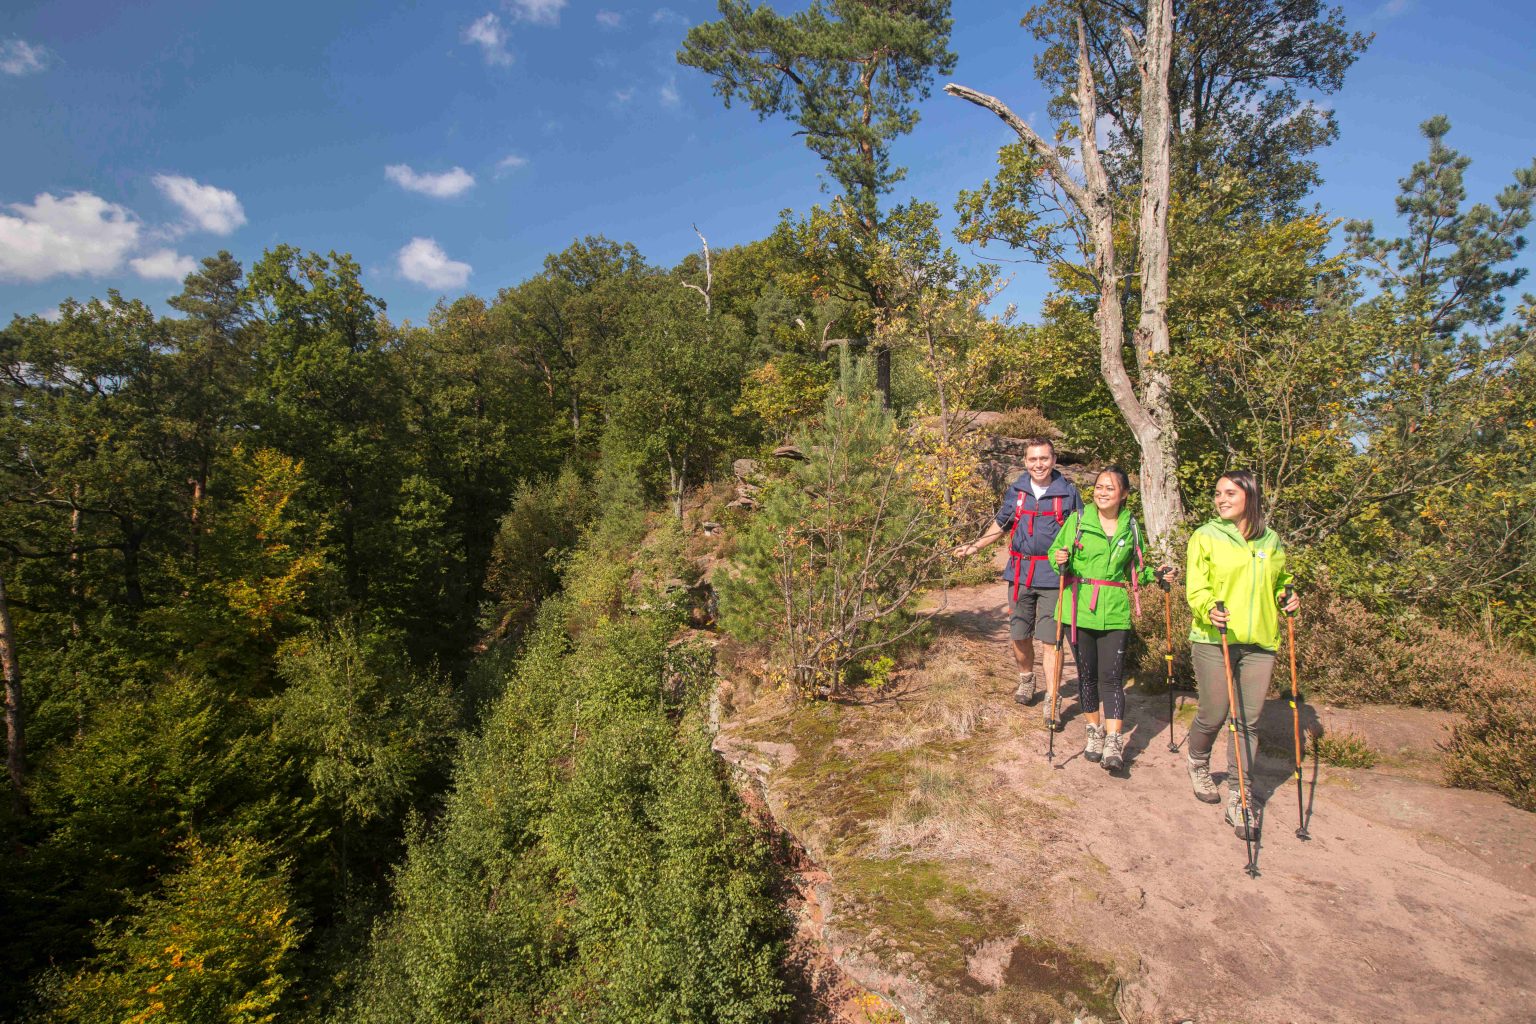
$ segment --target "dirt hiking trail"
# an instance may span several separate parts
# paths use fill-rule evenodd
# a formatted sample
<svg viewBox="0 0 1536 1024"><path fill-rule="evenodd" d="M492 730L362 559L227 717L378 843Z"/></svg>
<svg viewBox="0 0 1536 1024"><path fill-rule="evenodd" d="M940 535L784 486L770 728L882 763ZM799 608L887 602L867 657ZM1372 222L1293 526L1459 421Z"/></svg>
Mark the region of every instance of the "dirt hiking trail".
<svg viewBox="0 0 1536 1024"><path fill-rule="evenodd" d="M741 695L716 744L753 782L778 821L802 843L812 867L801 922L846 975L839 1005L824 1005L827 1020L1039 1021L1104 1020L1253 1024L1477 1021L1531 1024L1536 1015L1536 818L1492 795L1447 789L1436 782L1434 745L1450 716L1404 709L1309 710L1330 730L1354 730L1391 755L1375 769L1307 768L1311 842L1300 842L1290 759L1290 710L1283 700L1266 705L1255 788L1266 803L1256 879L1246 876L1244 845L1222 821L1223 806L1196 802L1188 785L1183 749L1195 694L1180 690L1175 753L1168 750L1167 696L1127 689L1127 770L1114 776L1084 759L1070 655L1054 765L1047 762L1040 706L1016 706L1001 585L950 590L927 666L881 699L844 707L800 706L781 695ZM1224 736L1212 761L1220 782L1226 765Z"/></svg>

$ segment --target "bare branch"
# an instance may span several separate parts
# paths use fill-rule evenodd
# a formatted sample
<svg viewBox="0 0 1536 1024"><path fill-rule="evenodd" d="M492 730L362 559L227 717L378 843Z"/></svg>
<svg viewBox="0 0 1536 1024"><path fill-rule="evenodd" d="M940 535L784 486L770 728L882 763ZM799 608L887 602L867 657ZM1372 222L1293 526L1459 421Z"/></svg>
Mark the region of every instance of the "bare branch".
<svg viewBox="0 0 1536 1024"><path fill-rule="evenodd" d="M711 298L712 286L712 274L710 250L707 241L694 223L693 230L700 239L703 255L706 279L705 287L701 287L690 282L683 282L684 286L696 291L703 297L707 315L712 315L712 302Z"/></svg>
<svg viewBox="0 0 1536 1024"><path fill-rule="evenodd" d="M1089 196L1082 185L1072 178L1056 149L1051 145L998 98L951 82L943 88L946 93L990 110L1006 123L1045 165L1051 177L1068 195L1076 206L1086 214L1090 208Z"/></svg>

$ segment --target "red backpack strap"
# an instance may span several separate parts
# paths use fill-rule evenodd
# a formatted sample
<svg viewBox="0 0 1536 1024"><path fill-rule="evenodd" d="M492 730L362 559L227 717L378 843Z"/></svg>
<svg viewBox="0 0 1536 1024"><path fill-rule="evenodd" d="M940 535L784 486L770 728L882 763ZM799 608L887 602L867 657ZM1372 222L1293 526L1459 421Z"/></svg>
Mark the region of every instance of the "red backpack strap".
<svg viewBox="0 0 1536 1024"><path fill-rule="evenodd" d="M1012 562L1015 575L1012 588L1013 602L1017 605L1021 574L1021 557L1014 543L1014 537L1020 522L1024 516L1024 494L1023 490L1017 490L1015 514L1009 533L1009 556Z"/></svg>

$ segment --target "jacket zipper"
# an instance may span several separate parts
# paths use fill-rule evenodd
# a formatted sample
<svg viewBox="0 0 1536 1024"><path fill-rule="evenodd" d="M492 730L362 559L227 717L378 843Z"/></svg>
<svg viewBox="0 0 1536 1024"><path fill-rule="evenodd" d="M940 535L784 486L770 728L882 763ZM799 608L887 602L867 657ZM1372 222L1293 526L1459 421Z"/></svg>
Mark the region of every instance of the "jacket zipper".
<svg viewBox="0 0 1536 1024"><path fill-rule="evenodd" d="M1257 604L1259 564L1259 556L1257 550L1251 550L1250 568L1251 578L1250 603L1250 619L1248 635L1248 642L1254 642L1255 632L1254 620Z"/></svg>

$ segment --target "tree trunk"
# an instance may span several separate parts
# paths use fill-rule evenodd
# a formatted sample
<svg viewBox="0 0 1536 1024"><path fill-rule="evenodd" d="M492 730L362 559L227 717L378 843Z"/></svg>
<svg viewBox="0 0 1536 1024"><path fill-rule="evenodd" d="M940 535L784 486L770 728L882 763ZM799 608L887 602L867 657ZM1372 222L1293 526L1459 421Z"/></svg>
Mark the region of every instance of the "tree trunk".
<svg viewBox="0 0 1536 1024"><path fill-rule="evenodd" d="M7 769L13 792L13 802L18 813L24 815L29 813L24 790L25 752L22 681L15 638L3 576L0 576L0 669L4 682L7 747Z"/></svg>
<svg viewBox="0 0 1536 1024"><path fill-rule="evenodd" d="M1171 384L1162 360L1171 352L1167 319L1169 249L1167 227L1170 180L1171 121L1168 82L1172 48L1172 0L1149 0L1146 36L1140 44L1127 28L1124 37L1137 61L1142 81L1143 160L1140 223L1134 251L1140 253L1141 311L1132 339L1144 390L1140 396L1125 364L1124 302L1120 290L1128 275L1115 245L1114 198L1095 137L1098 123L1096 86L1083 22L1077 21L1078 75L1074 98L1078 108L1083 180L1078 182L1053 146L997 98L951 83L944 91L992 111L1019 135L1068 199L1086 226L1099 296L1095 318L1100 347L1100 374L1140 449L1143 505L1149 539L1155 547L1166 545L1185 515L1177 477L1177 435L1172 406Z"/></svg>
<svg viewBox="0 0 1536 1024"><path fill-rule="evenodd" d="M881 397L882 407L888 410L892 407L891 397L892 353L888 346L881 345L876 348L876 385Z"/></svg>
<svg viewBox="0 0 1536 1024"><path fill-rule="evenodd" d="M669 450L667 456L669 471L669 487L674 513L679 522L683 522L683 500L686 480L687 458L683 457L679 463Z"/></svg>
<svg viewBox="0 0 1536 1024"><path fill-rule="evenodd" d="M1141 311L1133 342L1141 374L1142 403L1155 429L1136 436L1141 450L1141 480L1144 512L1149 538L1154 545L1165 543L1184 518L1184 507L1177 476L1177 426L1174 417L1171 382L1165 365L1171 349L1167 312L1169 263L1168 213L1171 188L1171 130L1169 82L1172 48L1172 0L1149 0L1145 37L1139 49L1127 31L1128 44L1137 55L1141 80L1143 138L1141 206L1138 236L1141 267Z"/></svg>
<svg viewBox="0 0 1536 1024"><path fill-rule="evenodd" d="M83 486L77 482L73 485L70 524L70 537L67 558L69 580L70 622L71 636L78 638L83 633L83 613L82 560L79 548L83 519L81 504L83 497Z"/></svg>
<svg viewBox="0 0 1536 1024"><path fill-rule="evenodd" d="M189 520L191 536L190 551L194 573L200 562L202 523L202 511L206 496L207 479L209 471L208 458L206 454L201 459L197 473L189 482L191 486L191 500Z"/></svg>

